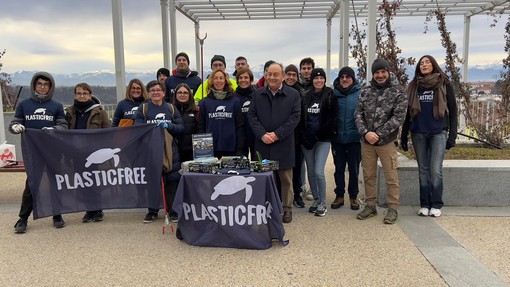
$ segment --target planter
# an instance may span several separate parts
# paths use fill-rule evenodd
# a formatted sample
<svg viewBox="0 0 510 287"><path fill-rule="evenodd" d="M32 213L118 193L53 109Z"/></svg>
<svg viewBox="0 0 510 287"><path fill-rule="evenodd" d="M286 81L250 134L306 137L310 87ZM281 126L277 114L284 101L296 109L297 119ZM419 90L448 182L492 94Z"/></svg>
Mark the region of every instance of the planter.
<svg viewBox="0 0 510 287"><path fill-rule="evenodd" d="M444 204L447 206L510 206L510 160L445 160L443 164L443 182L444 186L443 197ZM420 205L419 198L419 192L418 171L417 162L399 154L398 162L399 161L398 173L400 185L400 199L401 205ZM378 199L380 205L386 205L386 188L384 172L379 162L378 169L378 179L377 183Z"/></svg>

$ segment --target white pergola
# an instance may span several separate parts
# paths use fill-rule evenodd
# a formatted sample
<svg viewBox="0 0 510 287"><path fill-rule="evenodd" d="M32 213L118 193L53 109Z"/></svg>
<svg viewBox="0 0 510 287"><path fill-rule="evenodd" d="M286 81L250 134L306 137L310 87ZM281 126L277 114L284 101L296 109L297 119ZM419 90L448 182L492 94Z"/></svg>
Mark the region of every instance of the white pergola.
<svg viewBox="0 0 510 287"><path fill-rule="evenodd" d="M351 17L366 18L368 22L368 49L367 62L371 63L375 58L375 46L376 22L378 6L382 4L383 0L352 1L346 0L216 0L160 0L161 8L164 66L168 68L175 68L172 60L177 53L176 12L181 13L195 24L195 34L200 34L200 21L258 20L303 19L325 19L327 31L327 51L326 70L329 75L331 68L331 28L333 19L337 18L340 24L339 48L339 67L348 65L349 21ZM396 16L424 16L438 7L449 15L464 15L463 54L463 78L467 80L470 23L471 17L492 10L510 10L510 1L497 0L493 1L461 0L403 0ZM125 72L122 25L121 0L112 0L116 76L117 82L117 98L122 100L125 90ZM201 68L200 50L200 44L197 38L195 42L197 70Z"/></svg>

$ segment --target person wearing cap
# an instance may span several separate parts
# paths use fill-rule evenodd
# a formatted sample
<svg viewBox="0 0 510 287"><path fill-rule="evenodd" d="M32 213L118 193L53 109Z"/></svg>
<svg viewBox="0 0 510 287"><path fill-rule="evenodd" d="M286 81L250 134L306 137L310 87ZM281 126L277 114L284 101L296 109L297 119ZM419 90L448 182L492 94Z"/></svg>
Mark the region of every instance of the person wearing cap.
<svg viewBox="0 0 510 287"><path fill-rule="evenodd" d="M339 112L337 129L337 133L332 139L331 145L334 164L335 168L334 177L336 186L334 190L336 197L331 206L332 209L337 209L344 205L345 183L345 168L348 167L349 179L347 189L350 201L350 209L359 211L360 203L357 197L359 192L358 181L361 158L361 145L360 141L361 137L357 129L355 121L355 111L361 92L361 86L355 75L354 70L346 66L339 71L338 76L333 82L334 92L334 96L337 102Z"/></svg>
<svg viewBox="0 0 510 287"><path fill-rule="evenodd" d="M285 68L284 73L284 84L295 89L299 91L298 81L299 73L298 69L295 65L291 64Z"/></svg>
<svg viewBox="0 0 510 287"><path fill-rule="evenodd" d="M221 55L214 55L211 59L211 70L212 70L211 74L217 70L221 70L221 71L225 72L226 68L226 64L225 57ZM207 96L208 94L208 88L209 80L205 81L199 86L195 92L194 97L195 102L197 103ZM237 87L237 83L234 79L228 78L234 91Z"/></svg>
<svg viewBox="0 0 510 287"><path fill-rule="evenodd" d="M355 113L355 118L358 131L361 135L361 144L362 164L365 187L366 206L357 216L361 221L377 215L376 203L377 199L377 163L379 158L384 170L387 190L387 199L388 209L383 220L384 224L394 224L398 217L398 213L400 190L397 169L397 150L394 142L397 138L400 128L404 122L407 110L407 97L404 89L389 72L389 63L385 59L379 58L374 61L371 68L373 76L369 84L362 89Z"/></svg>
<svg viewBox="0 0 510 287"><path fill-rule="evenodd" d="M326 72L321 68L316 68L312 70L310 78L313 85L313 90L306 93L302 99L301 108L301 117L298 130L303 153L307 168L308 180L314 201L308 211L320 217L325 216L327 211L326 202L326 189L325 166L329 154L332 138L336 132L338 119L338 107L331 88L325 86L326 80Z"/></svg>
<svg viewBox="0 0 510 287"><path fill-rule="evenodd" d="M170 77L170 71L166 68L159 68L156 75L156 79L164 84L166 80Z"/></svg>
<svg viewBox="0 0 510 287"><path fill-rule="evenodd" d="M175 89L179 84L184 83L188 85L191 89L193 93L197 90L203 80L198 76L198 72L190 70L190 60L188 55L184 52L181 52L176 55L175 59L176 69L173 70L172 73L165 82L165 87L166 91L164 100L172 104L175 94Z"/></svg>
<svg viewBox="0 0 510 287"><path fill-rule="evenodd" d="M441 209L443 205L443 182L442 169L445 152L454 147L457 135L457 108L454 88L449 78L442 70L435 59L428 54L420 58L415 69L415 75L408 87L408 110L401 134L401 146L404 151L408 151L408 134L410 130L419 172L420 208L417 215L436 217L441 216Z"/></svg>
<svg viewBox="0 0 510 287"><path fill-rule="evenodd" d="M261 155L265 159L279 161L279 169L274 173L279 177L281 185L281 195L283 210L282 221L289 224L292 220L293 197L292 174L292 169L295 163L294 154L294 131L299 122L301 109L299 92L283 84L283 76L284 70L282 65L278 63L274 63L269 66L266 73L268 85L262 88L258 89L253 93L248 116L249 123L253 130L255 137L255 148Z"/></svg>

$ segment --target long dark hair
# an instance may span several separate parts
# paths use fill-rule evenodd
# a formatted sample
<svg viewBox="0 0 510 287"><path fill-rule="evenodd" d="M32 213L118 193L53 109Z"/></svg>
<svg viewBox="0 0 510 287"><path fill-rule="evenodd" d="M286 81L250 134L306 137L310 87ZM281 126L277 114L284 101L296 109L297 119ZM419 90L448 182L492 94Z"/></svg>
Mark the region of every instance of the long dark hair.
<svg viewBox="0 0 510 287"><path fill-rule="evenodd" d="M449 80L448 76L446 75L437 62L435 58L429 55L424 55L418 60L415 68L415 72L414 76L412 80L409 84L408 87L408 91L416 90L418 87L418 82L419 78L425 76L421 73L420 66L421 61L425 58L429 59L433 67L433 69L432 73L439 73L444 83L447 83Z"/></svg>

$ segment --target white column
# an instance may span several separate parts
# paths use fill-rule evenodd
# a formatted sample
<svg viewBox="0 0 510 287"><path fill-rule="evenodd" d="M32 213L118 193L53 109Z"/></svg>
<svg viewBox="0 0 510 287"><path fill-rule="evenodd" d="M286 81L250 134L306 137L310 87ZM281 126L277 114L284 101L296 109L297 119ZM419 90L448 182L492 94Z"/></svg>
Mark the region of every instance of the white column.
<svg viewBox="0 0 510 287"><path fill-rule="evenodd" d="M372 64L375 59L376 41L376 13L377 11L376 0L368 0L368 28L367 37L368 41L367 52L366 74L367 78L366 77L368 83L372 78L371 67Z"/></svg>
<svg viewBox="0 0 510 287"><path fill-rule="evenodd" d="M468 82L468 67L469 49L470 31L470 27L471 17L468 17L464 16L464 22L463 43L463 69L462 78L463 82Z"/></svg>
<svg viewBox="0 0 510 287"><path fill-rule="evenodd" d="M200 35L200 26L198 22L194 24L195 30L195 48L196 62L195 60L196 66L196 71L200 74L204 73L203 72L201 67L202 65L202 60L200 54L200 42L198 38L198 35Z"/></svg>
<svg viewBox="0 0 510 287"><path fill-rule="evenodd" d="M340 46L339 44L340 49L339 56L340 54L339 63L339 69L345 66L349 66L349 27L349 0L343 0L342 5L340 20Z"/></svg>
<svg viewBox="0 0 510 287"><path fill-rule="evenodd" d="M326 82L326 86L331 86L331 84L328 84L333 82L333 78L332 80L330 75L331 67L331 26L332 22L331 19L327 19L326 23L327 27L327 42L326 47L327 45L326 64L326 74L327 78Z"/></svg>
<svg viewBox="0 0 510 287"><path fill-rule="evenodd" d="M171 40L170 47L171 45L171 50L170 59L174 59L178 52L177 51L177 43L176 22L176 17L175 0L170 0L169 14L170 18L170 22ZM172 65L172 70L176 68L175 63L175 61L171 61Z"/></svg>
<svg viewBox="0 0 510 287"><path fill-rule="evenodd" d="M122 15L121 0L112 0L112 15L114 43L115 66L116 82L116 93L117 101L124 99L126 87L125 72L124 48L123 43L123 36Z"/></svg>
<svg viewBox="0 0 510 287"><path fill-rule="evenodd" d="M172 62L173 62L171 57L170 56L170 33L169 10L169 0L161 0L161 6L162 28L163 51L163 66L169 69L170 69Z"/></svg>

